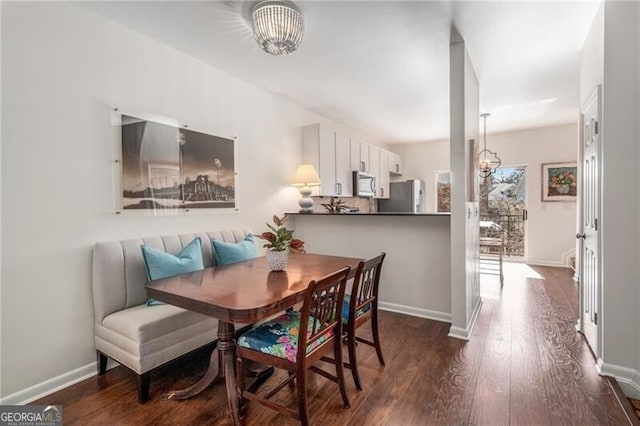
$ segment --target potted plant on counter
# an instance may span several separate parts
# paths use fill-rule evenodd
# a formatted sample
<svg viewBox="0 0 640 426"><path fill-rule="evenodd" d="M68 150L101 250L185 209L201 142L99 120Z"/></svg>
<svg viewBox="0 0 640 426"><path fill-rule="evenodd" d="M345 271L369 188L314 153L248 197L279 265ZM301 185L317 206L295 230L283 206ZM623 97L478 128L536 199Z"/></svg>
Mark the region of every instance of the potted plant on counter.
<svg viewBox="0 0 640 426"><path fill-rule="evenodd" d="M285 227L285 224L288 219L287 215L279 218L274 214L273 219L274 225L267 223L268 231L263 233L258 237L267 241L262 247L267 248L266 257L266 261L269 268L273 271L284 271L287 265L289 252L298 253L304 253L304 241L293 238L293 232Z"/></svg>

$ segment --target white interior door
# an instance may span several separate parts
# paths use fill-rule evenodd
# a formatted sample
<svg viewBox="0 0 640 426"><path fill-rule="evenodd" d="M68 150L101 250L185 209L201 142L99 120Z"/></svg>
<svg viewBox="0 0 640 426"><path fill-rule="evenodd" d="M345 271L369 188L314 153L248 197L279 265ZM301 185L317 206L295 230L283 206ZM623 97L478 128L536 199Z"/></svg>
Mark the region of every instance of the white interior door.
<svg viewBox="0 0 640 426"><path fill-rule="evenodd" d="M582 111L581 142L581 152L582 176L580 212L581 231L576 235L580 242L580 285L582 331L586 338L593 352L597 357L598 349L598 314L600 287L599 235L600 197L600 184L599 161L601 129L599 127L600 86L599 85L584 106Z"/></svg>

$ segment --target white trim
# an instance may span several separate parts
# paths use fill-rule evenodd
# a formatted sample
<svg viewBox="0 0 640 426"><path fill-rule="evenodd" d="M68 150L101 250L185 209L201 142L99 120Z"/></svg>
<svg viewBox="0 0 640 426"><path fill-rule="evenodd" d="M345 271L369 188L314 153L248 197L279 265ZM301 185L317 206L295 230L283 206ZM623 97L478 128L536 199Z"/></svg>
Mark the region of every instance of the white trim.
<svg viewBox="0 0 640 426"><path fill-rule="evenodd" d="M634 369L605 363L599 358L597 364L600 375L614 377L619 384L625 396L640 400L640 372Z"/></svg>
<svg viewBox="0 0 640 426"><path fill-rule="evenodd" d="M79 382L97 375L97 362L91 363L47 380L12 394L0 398L0 405L24 405Z"/></svg>
<svg viewBox="0 0 640 426"><path fill-rule="evenodd" d="M474 310L466 328L451 326L448 336L468 341L470 340L477 321L482 304L482 299L478 297Z"/></svg>
<svg viewBox="0 0 640 426"><path fill-rule="evenodd" d="M561 267L571 268L569 265L565 265L562 261L542 260L527 260L523 258L515 258L506 256L503 261L506 263L517 263L530 265L535 266Z"/></svg>
<svg viewBox="0 0 640 426"><path fill-rule="evenodd" d="M451 314L443 312L413 307L403 305L380 301L378 305L379 309L381 310L399 313L438 321L451 323Z"/></svg>
<svg viewBox="0 0 640 426"><path fill-rule="evenodd" d="M576 251L575 247L561 254L561 263L566 266L570 268L571 268L570 259L572 256L576 256ZM576 269L577 271L577 266Z"/></svg>
<svg viewBox="0 0 640 426"><path fill-rule="evenodd" d="M538 260L530 260L526 262L526 264L534 266L558 267L569 268L569 266L565 265L561 262L560 261Z"/></svg>

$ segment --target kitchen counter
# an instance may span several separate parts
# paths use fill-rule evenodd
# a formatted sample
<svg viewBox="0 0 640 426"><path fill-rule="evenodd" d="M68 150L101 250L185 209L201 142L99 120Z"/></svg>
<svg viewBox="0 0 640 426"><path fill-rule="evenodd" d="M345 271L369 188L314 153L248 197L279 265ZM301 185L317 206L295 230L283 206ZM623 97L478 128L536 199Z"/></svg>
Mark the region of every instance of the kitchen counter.
<svg viewBox="0 0 640 426"><path fill-rule="evenodd" d="M354 212L336 213L338 214L330 213L300 213L297 212L293 213L286 213L286 215L309 216L439 216L450 217L450 213L422 213L400 212Z"/></svg>
<svg viewBox="0 0 640 426"><path fill-rule="evenodd" d="M289 213L289 223L295 231L295 237L305 241L305 248L308 252L348 257L371 258L383 252L387 254L384 262L380 287L380 308L388 310L447 322L451 321L451 222L449 214L418 213L344 213L340 214L318 213Z"/></svg>

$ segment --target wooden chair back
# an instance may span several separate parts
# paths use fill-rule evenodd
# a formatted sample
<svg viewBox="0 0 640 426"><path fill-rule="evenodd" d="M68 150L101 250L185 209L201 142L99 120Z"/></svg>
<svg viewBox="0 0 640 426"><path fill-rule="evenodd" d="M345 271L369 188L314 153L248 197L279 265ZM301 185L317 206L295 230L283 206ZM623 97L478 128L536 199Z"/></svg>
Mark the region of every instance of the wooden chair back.
<svg viewBox="0 0 640 426"><path fill-rule="evenodd" d="M314 352L321 347L334 341L333 339L342 335L342 326L341 315L347 279L351 267L346 267L318 280L311 281L306 292L304 303L301 311L298 344L297 362L302 364L307 356L307 347L322 338L327 339L314 348ZM308 329L311 324L311 330Z"/></svg>
<svg viewBox="0 0 640 426"><path fill-rule="evenodd" d="M349 314L349 318L355 318L356 312L370 304L372 310L377 308L379 286L381 270L386 253L383 252L381 255L363 262L360 262L357 268L350 297Z"/></svg>

